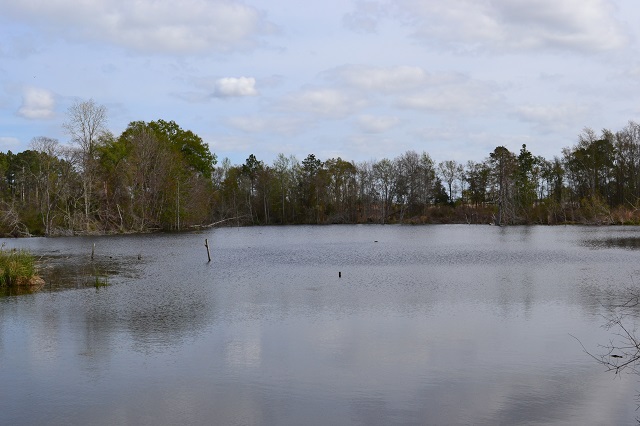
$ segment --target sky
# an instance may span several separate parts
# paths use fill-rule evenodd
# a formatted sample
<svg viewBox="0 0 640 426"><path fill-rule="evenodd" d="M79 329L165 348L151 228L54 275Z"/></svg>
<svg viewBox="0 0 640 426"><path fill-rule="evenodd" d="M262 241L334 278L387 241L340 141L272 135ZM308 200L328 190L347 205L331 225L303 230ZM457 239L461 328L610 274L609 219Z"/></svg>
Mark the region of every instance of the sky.
<svg viewBox="0 0 640 426"><path fill-rule="evenodd" d="M91 100L107 108L109 130L118 136L131 121L174 120L179 126L200 136L218 157L240 165L251 154L270 165L280 152L301 159L312 153L322 160L339 157L355 162L391 159L409 150L428 153L435 161L483 161L496 146L505 146L516 154L524 143L533 154L550 159L561 154L562 148L574 146L583 128L621 130L631 120L640 121L640 3L636 0L411 0L362 1L326 0L319 2L256 0L0 0L0 152L28 150L33 137L46 136L69 144L63 125L73 102Z"/></svg>

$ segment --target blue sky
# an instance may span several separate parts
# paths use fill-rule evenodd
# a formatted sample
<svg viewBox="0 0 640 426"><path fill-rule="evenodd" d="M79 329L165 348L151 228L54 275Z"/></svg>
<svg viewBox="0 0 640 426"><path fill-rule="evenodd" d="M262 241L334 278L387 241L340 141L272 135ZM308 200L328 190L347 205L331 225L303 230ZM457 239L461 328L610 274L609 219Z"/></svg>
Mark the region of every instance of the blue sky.
<svg viewBox="0 0 640 426"><path fill-rule="evenodd" d="M428 152L434 160L481 161L499 144L517 152L524 142L534 154L551 158L575 143L582 128L621 130L629 120L640 121L640 61L639 40L640 4L637 0L483 0L296 1L138 0L0 0L0 151L23 151L34 137L45 136L68 142L63 126L68 108L74 101L91 99L108 108L108 128L118 136L132 120L171 120L201 136L220 160L226 156L235 164L243 163L250 153L270 164L280 152L303 160L310 152L323 159L339 156L356 162L392 158L410 149Z"/></svg>

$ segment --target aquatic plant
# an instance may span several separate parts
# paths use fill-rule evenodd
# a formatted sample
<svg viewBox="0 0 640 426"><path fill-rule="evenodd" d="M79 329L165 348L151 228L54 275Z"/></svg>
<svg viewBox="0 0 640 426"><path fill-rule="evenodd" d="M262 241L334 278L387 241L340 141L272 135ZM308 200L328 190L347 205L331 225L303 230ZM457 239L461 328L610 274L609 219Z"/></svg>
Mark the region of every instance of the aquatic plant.
<svg viewBox="0 0 640 426"><path fill-rule="evenodd" d="M5 287L31 285L40 285L42 280L37 275L37 270L34 256L28 251L20 249L5 250L4 247L0 247L0 287Z"/></svg>
<svg viewBox="0 0 640 426"><path fill-rule="evenodd" d="M104 275L95 275L95 281L94 285L96 289L97 288L109 286L108 280L108 276Z"/></svg>

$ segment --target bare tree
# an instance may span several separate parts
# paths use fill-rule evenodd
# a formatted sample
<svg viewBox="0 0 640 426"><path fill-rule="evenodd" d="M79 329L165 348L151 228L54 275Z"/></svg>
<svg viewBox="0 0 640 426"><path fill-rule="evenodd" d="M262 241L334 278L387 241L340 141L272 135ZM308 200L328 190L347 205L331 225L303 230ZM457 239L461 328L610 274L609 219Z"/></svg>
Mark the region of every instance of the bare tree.
<svg viewBox="0 0 640 426"><path fill-rule="evenodd" d="M67 110L67 120L63 125L64 129L71 138L71 142L78 147L81 155L81 164L83 179L84 210L87 229L89 226L90 220L92 188L96 170L96 149L99 142L108 132L106 128L107 116L107 112L106 107L97 104L91 99L87 101L77 101Z"/></svg>
<svg viewBox="0 0 640 426"><path fill-rule="evenodd" d="M382 206L381 219L381 223L385 223L388 215L390 206L391 206L393 183L395 172L393 163L388 159L384 158L373 165L373 172L375 180L375 184L380 197Z"/></svg>
<svg viewBox="0 0 640 426"><path fill-rule="evenodd" d="M4 201L0 201L0 228L5 236L9 235L17 237L19 236L24 237L30 236L29 230L25 224L21 222L21 219L16 207L15 203L11 203Z"/></svg>
<svg viewBox="0 0 640 426"><path fill-rule="evenodd" d="M37 188L41 194L39 206L43 224L45 229L45 235L50 235L52 230L52 224L56 216L56 209L55 209L60 191L60 170L58 156L61 154L58 140L42 136L31 139L31 148L40 154L41 158L39 162L39 172L36 178Z"/></svg>
<svg viewBox="0 0 640 426"><path fill-rule="evenodd" d="M290 195L290 187L293 181L292 171L292 166L295 161L295 157L287 157L280 152L273 163L273 170L275 171L275 175L277 179L281 197L281 223L286 223L285 201Z"/></svg>
<svg viewBox="0 0 640 426"><path fill-rule="evenodd" d="M453 160L449 160L438 163L438 170L442 179L447 185L449 196L449 201L453 203L454 201L454 192L457 188L455 182L462 179L464 169L462 165Z"/></svg>

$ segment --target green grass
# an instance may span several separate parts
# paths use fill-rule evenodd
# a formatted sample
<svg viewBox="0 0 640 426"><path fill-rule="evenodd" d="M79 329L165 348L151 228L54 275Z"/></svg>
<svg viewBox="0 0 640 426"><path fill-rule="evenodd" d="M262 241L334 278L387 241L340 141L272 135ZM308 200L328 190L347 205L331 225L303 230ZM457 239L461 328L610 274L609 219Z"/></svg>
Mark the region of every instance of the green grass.
<svg viewBox="0 0 640 426"><path fill-rule="evenodd" d="M105 275L95 275L95 288L97 288L109 286L108 279L109 278Z"/></svg>
<svg viewBox="0 0 640 426"><path fill-rule="evenodd" d="M9 287L23 285L29 285L37 274L34 256L28 251L20 249L6 250L2 246L0 249L0 287Z"/></svg>

